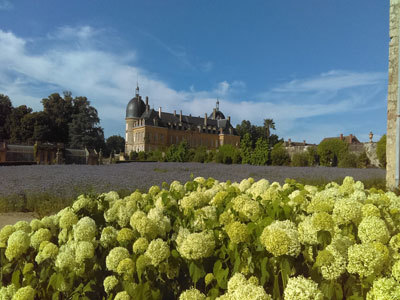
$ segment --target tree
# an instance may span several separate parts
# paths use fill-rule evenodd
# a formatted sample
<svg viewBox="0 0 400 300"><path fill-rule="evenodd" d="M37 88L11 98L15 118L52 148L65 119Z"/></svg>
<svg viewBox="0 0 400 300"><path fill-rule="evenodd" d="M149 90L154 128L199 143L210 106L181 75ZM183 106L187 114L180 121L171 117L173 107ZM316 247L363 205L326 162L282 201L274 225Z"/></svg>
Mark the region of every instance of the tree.
<svg viewBox="0 0 400 300"><path fill-rule="evenodd" d="M345 153L343 153L340 158L338 163L338 167L343 168L356 168L357 166L357 156L355 153L347 152Z"/></svg>
<svg viewBox="0 0 400 300"><path fill-rule="evenodd" d="M72 121L73 105L73 100L70 92L64 92L64 99L57 93L52 94L47 98L42 98L43 111L48 117L49 123L50 133L48 137L48 141L53 142L61 142L67 144L69 139L69 128L68 124Z"/></svg>
<svg viewBox="0 0 400 300"><path fill-rule="evenodd" d="M307 152L296 152L298 153L294 153L291 160L291 165L295 167L305 167L309 165L309 157Z"/></svg>
<svg viewBox="0 0 400 300"><path fill-rule="evenodd" d="M276 128L275 129L275 124L273 120L274 119L264 119L264 127L266 135L267 142L268 140L269 142L270 135L270 131L271 129L275 130Z"/></svg>
<svg viewBox="0 0 400 300"><path fill-rule="evenodd" d="M246 133L240 142L240 146L242 159L241 158L242 164L249 164L251 159L252 149L252 145L251 138L249 133Z"/></svg>
<svg viewBox="0 0 400 300"><path fill-rule="evenodd" d="M11 115L9 116L10 136L10 142L13 143L18 143L27 142L26 138L30 138L31 137L27 135L28 127L27 129L28 120L25 120L24 126L23 127L25 128L20 127L22 126L22 120L24 116L30 114L33 110L25 105L22 105L12 109ZM33 129L34 128L30 129L32 133L33 135Z"/></svg>
<svg viewBox="0 0 400 300"><path fill-rule="evenodd" d="M320 164L323 166L330 166L334 167L338 165L340 158L348 152L348 144L338 138L333 138L335 139L326 139L319 144L317 148L317 152L320 158Z"/></svg>
<svg viewBox="0 0 400 300"><path fill-rule="evenodd" d="M269 159L269 146L267 140L262 138L259 138L256 143L256 146L251 156L251 160L250 161L252 165L266 165Z"/></svg>
<svg viewBox="0 0 400 300"><path fill-rule="evenodd" d="M117 153L124 152L125 146L125 139L122 137L118 135L114 135L109 137L108 137L106 141L106 155L108 156L111 151L113 150Z"/></svg>
<svg viewBox="0 0 400 300"><path fill-rule="evenodd" d="M290 158L289 154L285 148L284 149L283 143L279 143L275 145L271 151L271 161L272 165L276 165L281 166L285 165L286 166L290 164Z"/></svg>
<svg viewBox="0 0 400 300"><path fill-rule="evenodd" d="M75 148L83 148L85 147L94 148L97 150L104 148L104 133L102 128L98 125L100 121L97 111L94 107L90 106L90 101L88 101L86 97L75 97L73 100L73 108L72 121L68 124L69 130L69 143L70 147Z"/></svg>
<svg viewBox="0 0 400 300"><path fill-rule="evenodd" d="M10 138L10 134L9 119L11 115L13 107L11 101L8 96L1 94L0 95L0 140L5 140Z"/></svg>
<svg viewBox="0 0 400 300"><path fill-rule="evenodd" d="M385 168L386 166L386 134L384 134L377 143L376 153L379 161L382 168Z"/></svg>

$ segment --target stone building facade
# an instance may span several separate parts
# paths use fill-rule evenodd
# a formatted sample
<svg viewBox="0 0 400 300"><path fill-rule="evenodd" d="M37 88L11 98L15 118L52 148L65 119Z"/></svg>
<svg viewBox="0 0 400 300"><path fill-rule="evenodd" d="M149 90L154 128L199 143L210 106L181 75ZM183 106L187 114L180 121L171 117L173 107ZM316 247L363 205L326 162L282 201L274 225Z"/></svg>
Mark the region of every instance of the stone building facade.
<svg viewBox="0 0 400 300"><path fill-rule="evenodd" d="M144 102L139 94L139 87L137 87L135 97L131 99L126 108L126 136L125 153L128 154L132 151L138 152L143 151L163 150L174 144L176 145L185 140L191 148L203 146L210 150L215 149L224 144L231 144L239 147L240 138L236 131L230 123L230 117L226 118L223 113L219 110L219 101L211 114L208 117L207 113L202 117L194 117L190 115L183 115L181 110L178 115L175 110L173 113L162 112L161 106L157 111L150 108L147 96Z"/></svg>
<svg viewBox="0 0 400 300"><path fill-rule="evenodd" d="M396 167L398 163L398 157L396 157L396 144L400 143L396 136L397 132L398 114L398 109L397 105L399 96L399 48L400 4L400 0L390 0L390 5L389 34L390 38L389 47L389 62L388 77L387 124L387 138L386 155L387 159L386 174L386 178L387 186L392 189L399 187L399 175Z"/></svg>

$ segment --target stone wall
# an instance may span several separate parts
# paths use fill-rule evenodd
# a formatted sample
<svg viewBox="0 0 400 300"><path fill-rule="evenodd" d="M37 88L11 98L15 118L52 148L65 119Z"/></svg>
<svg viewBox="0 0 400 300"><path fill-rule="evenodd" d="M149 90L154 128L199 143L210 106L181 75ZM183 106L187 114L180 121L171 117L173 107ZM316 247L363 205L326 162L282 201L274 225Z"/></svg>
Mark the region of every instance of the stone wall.
<svg viewBox="0 0 400 300"><path fill-rule="evenodd" d="M399 75L399 28L400 6L400 0L390 0L390 6L389 33L390 37L389 50L388 89L388 98L387 127L387 144L386 148L387 158L386 176L387 186L392 189L397 187L396 184L396 130L397 102L399 85L398 87Z"/></svg>

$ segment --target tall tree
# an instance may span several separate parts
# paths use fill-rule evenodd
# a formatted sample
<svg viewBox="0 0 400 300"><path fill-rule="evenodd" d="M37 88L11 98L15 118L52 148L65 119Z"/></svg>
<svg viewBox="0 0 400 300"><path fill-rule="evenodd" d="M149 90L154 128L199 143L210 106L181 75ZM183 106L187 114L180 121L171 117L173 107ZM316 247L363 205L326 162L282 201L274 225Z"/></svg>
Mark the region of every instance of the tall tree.
<svg viewBox="0 0 400 300"><path fill-rule="evenodd" d="M32 108L25 106L27 105L22 105L13 109L9 118L10 134L10 142L15 143L23 143L27 142L27 126L28 122L26 120L25 122L22 129L22 126L21 128L23 118L27 115L28 115L32 112Z"/></svg>
<svg viewBox="0 0 400 300"><path fill-rule="evenodd" d="M82 148L86 147L93 148L99 150L104 147L104 134L103 130L99 125L100 120L96 109L90 105L90 101L88 101L86 97L75 97L73 100L73 108L72 121L68 124L69 128L69 143L70 147L75 148Z"/></svg>
<svg viewBox="0 0 400 300"><path fill-rule="evenodd" d="M263 123L266 135L267 140L269 141L270 135L271 135L270 132L271 129L275 130L276 128L275 129L275 124L273 120L274 119L264 119L264 123Z"/></svg>
<svg viewBox="0 0 400 300"><path fill-rule="evenodd" d="M9 119L13 109L11 101L8 96L1 94L0 95L0 140L5 140L10 138L10 134Z"/></svg>
<svg viewBox="0 0 400 300"><path fill-rule="evenodd" d="M50 133L48 137L48 141L53 142L59 142L68 143L69 129L68 125L72 120L73 106L71 94L70 92L64 92L64 98L57 93L52 94L47 98L42 99L43 108L43 112L47 114L49 122Z"/></svg>
<svg viewBox="0 0 400 300"><path fill-rule="evenodd" d="M125 139L122 137L118 135L114 135L109 137L108 137L106 141L106 151L104 154L107 156L114 150L115 153L124 152L125 146Z"/></svg>

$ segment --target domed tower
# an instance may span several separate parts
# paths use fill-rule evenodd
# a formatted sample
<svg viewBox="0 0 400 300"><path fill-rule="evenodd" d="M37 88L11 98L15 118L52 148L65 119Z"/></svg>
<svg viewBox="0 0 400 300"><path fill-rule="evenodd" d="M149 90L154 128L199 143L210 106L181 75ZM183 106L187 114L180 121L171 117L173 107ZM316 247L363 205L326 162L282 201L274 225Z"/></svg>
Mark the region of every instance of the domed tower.
<svg viewBox="0 0 400 300"><path fill-rule="evenodd" d="M139 87L138 84L135 93L135 97L130 100L127 106L126 111L126 138L125 153L129 154L133 149L133 141L134 143L133 134L133 129L135 121L139 120L146 109L146 105L139 94Z"/></svg>
<svg viewBox="0 0 400 300"><path fill-rule="evenodd" d="M211 118L215 120L218 120L225 119L225 117L223 113L219 110L219 101L217 98L216 106L213 110L213 112L211 114Z"/></svg>

